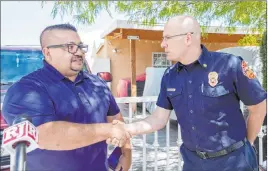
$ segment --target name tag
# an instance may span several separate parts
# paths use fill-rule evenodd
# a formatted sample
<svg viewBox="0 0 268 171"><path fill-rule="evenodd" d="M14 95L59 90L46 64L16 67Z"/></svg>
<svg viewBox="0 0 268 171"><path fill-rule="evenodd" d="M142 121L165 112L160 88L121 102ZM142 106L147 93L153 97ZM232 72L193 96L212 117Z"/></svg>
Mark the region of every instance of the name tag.
<svg viewBox="0 0 268 171"><path fill-rule="evenodd" d="M167 91L173 91L173 92L177 90L174 88L167 88Z"/></svg>

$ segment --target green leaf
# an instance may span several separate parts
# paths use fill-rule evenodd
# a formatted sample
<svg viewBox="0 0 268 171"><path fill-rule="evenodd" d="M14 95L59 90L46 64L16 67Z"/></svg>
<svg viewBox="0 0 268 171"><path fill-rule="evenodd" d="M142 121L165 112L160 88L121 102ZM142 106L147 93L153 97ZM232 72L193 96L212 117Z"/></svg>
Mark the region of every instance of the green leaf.
<svg viewBox="0 0 268 171"><path fill-rule="evenodd" d="M266 21L267 17L266 12L266 1L190 1L114 1L105 0L103 1L55 1L54 6L51 13L53 18L59 15L63 18L68 15L73 16L74 21L86 25L94 24L96 18L100 13L102 11L106 11L111 17L111 13L110 9L115 9L116 12L127 15L127 21L134 21L146 25L153 25L166 22L169 18L178 15L190 15L196 18L200 24L204 37L207 26L213 26L211 21L217 21L221 27L227 27L227 31L231 34L235 31L237 27L242 27L247 28L246 32L253 34L246 38L244 38L238 43L243 44L259 44L258 38L255 33L262 33L266 28ZM46 5L44 1L40 2L42 7Z"/></svg>
<svg viewBox="0 0 268 171"><path fill-rule="evenodd" d="M262 84L265 90L267 91L267 32L265 31L262 36L261 44L260 49L260 55L263 67L262 65L262 68L263 80Z"/></svg>

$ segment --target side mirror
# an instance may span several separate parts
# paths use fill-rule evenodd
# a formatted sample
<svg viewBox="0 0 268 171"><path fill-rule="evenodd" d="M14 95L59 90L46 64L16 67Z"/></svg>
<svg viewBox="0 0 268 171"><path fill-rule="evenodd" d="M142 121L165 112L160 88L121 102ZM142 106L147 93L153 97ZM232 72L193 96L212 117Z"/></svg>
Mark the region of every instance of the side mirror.
<svg viewBox="0 0 268 171"><path fill-rule="evenodd" d="M97 73L97 75L98 76L103 79L103 80L107 82L111 82L112 81L112 77L111 73L107 72L101 72Z"/></svg>

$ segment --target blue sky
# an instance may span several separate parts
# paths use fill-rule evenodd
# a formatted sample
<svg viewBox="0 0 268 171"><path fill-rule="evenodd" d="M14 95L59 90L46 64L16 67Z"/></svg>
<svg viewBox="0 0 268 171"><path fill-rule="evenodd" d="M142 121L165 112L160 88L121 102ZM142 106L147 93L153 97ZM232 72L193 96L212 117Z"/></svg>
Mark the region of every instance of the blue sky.
<svg viewBox="0 0 268 171"><path fill-rule="evenodd" d="M53 2L46 2L43 9L41 6L41 1L25 1L27 2L19 1L10 1L12 2L5 1L1 1L1 45L39 45L39 36L41 32L45 27L49 25L68 22L73 24L71 16L67 16L62 20L60 16L53 19L51 13L53 6ZM95 24L88 26L76 26L80 33L81 39L90 45L92 45L94 39L97 45L104 40L100 40L100 35L104 29L110 25L114 19L126 19L124 15L120 15L114 12L112 19L106 12L102 12L96 20ZM87 40L83 40L84 37Z"/></svg>

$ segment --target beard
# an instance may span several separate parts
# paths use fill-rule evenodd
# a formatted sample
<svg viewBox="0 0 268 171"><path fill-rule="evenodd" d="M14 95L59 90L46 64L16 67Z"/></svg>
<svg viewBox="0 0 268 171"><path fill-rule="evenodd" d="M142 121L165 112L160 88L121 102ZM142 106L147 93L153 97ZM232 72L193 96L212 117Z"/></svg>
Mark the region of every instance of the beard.
<svg viewBox="0 0 268 171"><path fill-rule="evenodd" d="M84 64L84 60L82 56L73 56L71 59L70 65L70 69L75 72L80 72L83 68Z"/></svg>

